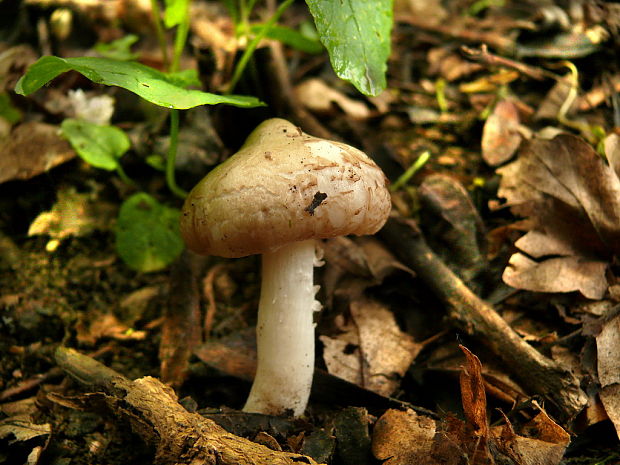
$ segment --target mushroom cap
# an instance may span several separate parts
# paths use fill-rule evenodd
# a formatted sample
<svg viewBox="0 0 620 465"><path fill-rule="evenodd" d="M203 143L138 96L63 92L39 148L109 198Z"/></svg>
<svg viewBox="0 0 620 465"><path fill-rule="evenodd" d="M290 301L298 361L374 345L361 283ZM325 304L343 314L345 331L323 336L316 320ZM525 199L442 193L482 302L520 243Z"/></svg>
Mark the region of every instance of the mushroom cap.
<svg viewBox="0 0 620 465"><path fill-rule="evenodd" d="M265 121L253 131L239 151L213 170L195 186L186 199L181 216L181 233L188 248L196 253L233 258L267 252L287 243L316 238L326 238L349 234L362 235L376 233L387 220L391 207L391 201L386 178L380 168L364 153L351 146L310 136L286 120L276 118Z"/></svg>

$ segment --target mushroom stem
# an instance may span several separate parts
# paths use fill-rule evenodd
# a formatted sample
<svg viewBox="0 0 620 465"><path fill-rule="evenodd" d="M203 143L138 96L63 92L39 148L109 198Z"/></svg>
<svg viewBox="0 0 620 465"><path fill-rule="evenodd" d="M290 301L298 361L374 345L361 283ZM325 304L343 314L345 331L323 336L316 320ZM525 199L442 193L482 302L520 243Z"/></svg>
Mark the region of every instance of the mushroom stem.
<svg viewBox="0 0 620 465"><path fill-rule="evenodd" d="M293 416L300 416L304 411L308 401L314 368L314 333L313 312L321 307L315 300L315 289L313 285L313 272L315 256L315 246L313 239L285 245L271 252L262 254L262 282L258 313L257 332L257 372L244 411L278 415L292 410Z"/></svg>

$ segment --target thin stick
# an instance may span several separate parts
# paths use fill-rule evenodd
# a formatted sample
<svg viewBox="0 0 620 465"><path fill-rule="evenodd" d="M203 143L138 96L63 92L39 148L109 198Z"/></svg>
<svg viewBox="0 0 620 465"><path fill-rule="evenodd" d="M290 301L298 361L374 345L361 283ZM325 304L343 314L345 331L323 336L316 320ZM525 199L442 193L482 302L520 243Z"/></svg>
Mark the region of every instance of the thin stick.
<svg viewBox="0 0 620 465"><path fill-rule="evenodd" d="M414 220L391 218L380 233L396 255L421 278L446 305L451 322L471 336L476 337L505 362L507 368L530 394L539 394L548 400L556 414L563 420L574 417L587 403L587 395L580 389L579 381L572 373L536 350L521 338L502 318L491 305L479 298L436 256L426 243Z"/></svg>

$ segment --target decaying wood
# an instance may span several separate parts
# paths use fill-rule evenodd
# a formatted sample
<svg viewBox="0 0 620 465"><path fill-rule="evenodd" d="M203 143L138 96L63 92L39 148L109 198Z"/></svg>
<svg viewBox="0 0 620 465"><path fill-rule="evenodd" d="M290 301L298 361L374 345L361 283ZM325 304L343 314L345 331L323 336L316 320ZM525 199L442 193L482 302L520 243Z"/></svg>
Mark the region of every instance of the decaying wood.
<svg viewBox="0 0 620 465"><path fill-rule="evenodd" d="M587 404L587 397L580 387L578 379L569 371L539 352L520 337L495 310L492 306L479 298L437 257L426 243L416 223L412 220L391 218L380 233L384 239L404 264L412 268L417 274L447 306L450 319L455 325L468 334L478 338L506 363L507 367L524 388L532 394L542 395L551 405L550 410L563 420L574 417Z"/></svg>
<svg viewBox="0 0 620 465"><path fill-rule="evenodd" d="M135 432L156 448L155 465L268 465L317 464L312 458L297 454L272 450L264 446L229 433L214 422L196 413L191 413L178 403L174 391L153 377L145 377L132 381L91 358L81 354L72 349L58 347L56 354L56 361L60 367L79 382L86 385L103 391L104 402L107 408L117 415L130 422Z"/></svg>

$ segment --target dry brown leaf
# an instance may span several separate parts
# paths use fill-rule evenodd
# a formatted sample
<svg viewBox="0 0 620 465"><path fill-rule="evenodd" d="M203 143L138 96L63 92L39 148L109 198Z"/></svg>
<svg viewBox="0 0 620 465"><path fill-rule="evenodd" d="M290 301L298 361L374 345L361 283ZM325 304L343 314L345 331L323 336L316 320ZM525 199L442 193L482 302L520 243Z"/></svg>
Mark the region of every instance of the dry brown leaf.
<svg viewBox="0 0 620 465"><path fill-rule="evenodd" d="M550 418L543 410L524 426L521 435L514 434L509 424L494 429L496 446L520 465L557 465L561 462L570 440L570 435ZM511 434L507 434L507 427L510 427Z"/></svg>
<svg viewBox="0 0 620 465"><path fill-rule="evenodd" d="M569 73L558 80L555 84L549 91L540 104L534 116L535 120L546 119L556 120L561 108L565 103L571 91L573 78L571 74ZM579 102L575 101L571 106L568 112L573 113L573 110L577 108Z"/></svg>
<svg viewBox="0 0 620 465"><path fill-rule="evenodd" d="M602 389L599 395L606 412L613 424L619 437L620 437L620 358L618 355L620 352L620 314L604 324L600 333L596 338L598 366L598 376Z"/></svg>
<svg viewBox="0 0 620 465"><path fill-rule="evenodd" d="M379 418L375 424L372 437L372 451L375 457L380 460L385 460L384 465L409 465L419 463L427 463L429 456L431 452L436 431L436 421L431 418L417 414L412 410L402 411L389 409Z"/></svg>
<svg viewBox="0 0 620 465"><path fill-rule="evenodd" d="M77 339L80 343L94 345L100 338L111 338L119 340L143 340L146 336L147 332L133 330L128 326L120 322L114 314L110 313L100 313L92 310L84 319L76 324Z"/></svg>
<svg viewBox="0 0 620 465"><path fill-rule="evenodd" d="M394 255L387 249L384 243L371 236L367 236L358 238L357 242L361 247L364 253L368 269L377 282L380 283L388 276L392 273L397 270L403 271L413 276L414 272L396 259Z"/></svg>
<svg viewBox="0 0 620 465"><path fill-rule="evenodd" d="M342 333L336 337L323 336L319 337L325 346L324 357L329 373L383 395L390 395L399 386L399 377L403 376L421 348L408 334L402 332L398 326L392 313L383 304L367 299L360 299L351 303L350 309L352 321L342 328Z"/></svg>
<svg viewBox="0 0 620 465"><path fill-rule="evenodd" d="M516 105L508 100L501 100L496 105L493 112L487 119L484 125L481 144L482 152L482 156L486 163L492 166L497 166L505 162L511 158L519 147L522 138L518 128L520 121L518 111Z"/></svg>
<svg viewBox="0 0 620 465"><path fill-rule="evenodd" d="M576 136L562 134L550 140L535 139L524 144L517 160L498 170L502 177L498 196L505 198L515 214L528 217L534 224L533 229L514 244L525 254L519 253L513 256L503 278L506 283L517 288L549 292L569 292L578 290L586 297L594 299L602 298L608 285L605 273L608 263L614 255L620 254L620 180L617 173L584 141ZM534 259L527 258L525 253Z"/></svg>
<svg viewBox="0 0 620 465"><path fill-rule="evenodd" d="M489 432L488 421L486 411L487 404L484 384L482 376L482 366L479 359L470 351L465 347L461 345L460 348L465 355L467 361L460 374L460 384L463 409L467 421L472 428L475 435L481 438L481 442L485 442Z"/></svg>
<svg viewBox="0 0 620 465"><path fill-rule="evenodd" d="M7 142L0 150L0 183L12 180L26 180L45 172L75 157L76 153L71 148L68 142L60 137L57 126L36 122L28 122L16 126L11 133Z"/></svg>
<svg viewBox="0 0 620 465"><path fill-rule="evenodd" d="M433 174L426 177L418 189L420 201L423 206L421 213L425 231L432 247L438 251L443 251L442 257L451 268L465 280L470 280L486 267L485 251L486 245L484 234L484 226L479 214L472 202L466 189L455 178L441 174Z"/></svg>
<svg viewBox="0 0 620 465"><path fill-rule="evenodd" d="M330 87L321 80L317 78L312 78L303 82L295 87L295 93L300 102L308 108L313 111L324 113L330 112L335 104L349 116L355 119L365 119L369 117L371 112L363 102L354 100L340 92Z"/></svg>
<svg viewBox="0 0 620 465"><path fill-rule="evenodd" d="M620 438L620 385L618 383L603 387L599 394L603 406L607 415L612 422L619 438Z"/></svg>

